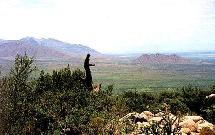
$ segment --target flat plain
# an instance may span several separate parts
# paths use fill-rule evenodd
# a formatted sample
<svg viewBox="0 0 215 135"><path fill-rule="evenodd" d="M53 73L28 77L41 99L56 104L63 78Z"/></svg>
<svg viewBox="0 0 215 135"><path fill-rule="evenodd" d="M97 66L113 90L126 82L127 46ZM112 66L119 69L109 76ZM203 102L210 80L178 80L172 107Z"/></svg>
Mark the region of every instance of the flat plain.
<svg viewBox="0 0 215 135"><path fill-rule="evenodd" d="M215 84L215 60L210 59L210 63L206 62L196 62L189 64L139 64L133 63L133 57L114 57L110 56L109 58L92 58L91 62L96 64L96 66L91 68L93 77L94 84L102 83L103 89L109 85L114 85L114 92L121 92L130 90L143 91L158 91L175 90L182 87L190 84L196 86L202 87L209 86ZM80 59L72 59L68 60L58 59L35 59L35 65L37 66L37 70L35 74L35 79L41 70L46 70L44 71L52 73L52 70L60 69L65 67L69 64L72 69L79 68L84 71L83 66L84 58ZM8 73L13 61L5 59L1 59L0 61L2 76ZM194 62L199 60L194 59ZM207 61L207 59L204 60Z"/></svg>

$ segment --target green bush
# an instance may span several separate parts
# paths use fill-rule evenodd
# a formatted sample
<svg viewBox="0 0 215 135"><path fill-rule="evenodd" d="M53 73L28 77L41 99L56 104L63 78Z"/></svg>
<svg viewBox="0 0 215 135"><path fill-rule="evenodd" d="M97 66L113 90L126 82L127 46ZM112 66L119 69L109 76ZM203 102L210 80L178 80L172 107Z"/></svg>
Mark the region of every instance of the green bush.
<svg viewBox="0 0 215 135"><path fill-rule="evenodd" d="M170 100L168 104L169 104L170 108L170 112L174 114L178 114L180 112L182 114L186 114L190 112L190 111L186 104L185 104L178 99L174 99Z"/></svg>
<svg viewBox="0 0 215 135"><path fill-rule="evenodd" d="M205 95L203 95L201 90L197 87L194 87L190 85L183 87L182 90L182 95L183 101L189 108L192 112L195 112L200 113L200 110L203 106L204 105Z"/></svg>
<svg viewBox="0 0 215 135"><path fill-rule="evenodd" d="M171 101L169 100L177 99L181 98L181 93L177 92L161 92L160 94L159 92L158 99L160 103L168 103Z"/></svg>
<svg viewBox="0 0 215 135"><path fill-rule="evenodd" d="M8 102L4 104L6 105L4 109L6 109L8 117L7 116L8 124L7 122L8 127L7 132L10 134L28 134L32 132L32 125L33 125L35 121L34 116L34 110L33 106L34 106L33 100L34 102L33 87L30 78L31 73L36 69L33 65L33 59L28 57L27 55L22 56L18 55L17 55L14 66L11 70L8 78L5 78L5 83L3 87L4 87L6 92L4 98Z"/></svg>
<svg viewBox="0 0 215 135"><path fill-rule="evenodd" d="M211 106L203 110L202 111L201 113L204 118L210 122L215 123L215 106Z"/></svg>
<svg viewBox="0 0 215 135"><path fill-rule="evenodd" d="M151 110L149 109L153 108L157 105L156 102L157 104L157 99L153 94L144 92L139 92L141 93L136 92L128 91L130 92L126 92L123 94L123 98L125 99L126 104L129 109L130 112L133 111L141 112L147 110Z"/></svg>

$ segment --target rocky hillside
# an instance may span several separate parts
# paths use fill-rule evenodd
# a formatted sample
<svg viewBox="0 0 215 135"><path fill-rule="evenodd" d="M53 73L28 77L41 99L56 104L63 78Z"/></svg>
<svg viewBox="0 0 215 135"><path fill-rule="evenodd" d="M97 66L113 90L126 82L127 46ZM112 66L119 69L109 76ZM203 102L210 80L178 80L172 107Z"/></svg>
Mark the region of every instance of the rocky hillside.
<svg viewBox="0 0 215 135"><path fill-rule="evenodd" d="M160 54L144 54L142 55L136 59L135 58L135 63L142 64L188 64L190 61L187 59L174 54L170 55Z"/></svg>
<svg viewBox="0 0 215 135"><path fill-rule="evenodd" d="M170 113L166 113L160 112L156 114L151 113L153 112L147 111L145 111L141 113L134 112L128 114L119 120L121 122L131 126L135 130L129 135L145 135L149 134L151 135L167 133L185 135L213 135L215 134L214 129L214 124L210 123L205 120L200 116L184 116L182 117L176 116Z"/></svg>
<svg viewBox="0 0 215 135"><path fill-rule="evenodd" d="M85 46L78 44L71 44L67 43L54 39L49 39L41 38L43 39L38 39L31 37L27 37L19 40L0 40L0 57L13 57L17 55L15 54L22 54L26 53L31 56L33 56L37 58L68 58L72 57L83 56L89 53L96 55L100 54L100 53L86 46Z"/></svg>

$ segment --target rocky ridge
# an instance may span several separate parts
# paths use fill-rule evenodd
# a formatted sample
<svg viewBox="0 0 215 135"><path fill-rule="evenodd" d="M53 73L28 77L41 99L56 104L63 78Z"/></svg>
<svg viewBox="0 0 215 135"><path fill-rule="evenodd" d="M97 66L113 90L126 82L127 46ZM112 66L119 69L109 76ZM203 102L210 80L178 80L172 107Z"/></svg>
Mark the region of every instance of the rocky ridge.
<svg viewBox="0 0 215 135"><path fill-rule="evenodd" d="M164 54L160 54L158 53L156 54L144 54L139 57L133 61L136 63L141 64L189 64L190 62L191 61L183 57L179 56L175 54L168 55Z"/></svg>

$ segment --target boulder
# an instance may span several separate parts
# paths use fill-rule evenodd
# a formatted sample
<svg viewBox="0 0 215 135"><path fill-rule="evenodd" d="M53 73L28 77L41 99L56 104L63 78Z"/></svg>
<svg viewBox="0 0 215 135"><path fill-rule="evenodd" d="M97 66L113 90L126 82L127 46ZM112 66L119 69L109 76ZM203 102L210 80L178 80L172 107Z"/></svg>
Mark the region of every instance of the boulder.
<svg viewBox="0 0 215 135"><path fill-rule="evenodd" d="M184 119L187 120L185 119L190 119L194 121L195 122L197 122L204 119L200 116L185 116Z"/></svg>
<svg viewBox="0 0 215 135"><path fill-rule="evenodd" d="M181 128L180 133L184 133L187 134L191 133L190 129L188 128Z"/></svg>
<svg viewBox="0 0 215 135"><path fill-rule="evenodd" d="M188 120L184 120L184 121L179 123L179 126L182 128L189 128L191 132L195 132L197 129L197 124L191 119L186 119Z"/></svg>
<svg viewBox="0 0 215 135"><path fill-rule="evenodd" d="M204 118L203 120L199 120L199 121L195 123L197 124L201 124L205 122Z"/></svg>
<svg viewBox="0 0 215 135"><path fill-rule="evenodd" d="M133 123L142 122L140 123L144 122L147 122L148 121L148 117L143 113L140 114L136 112L131 112L133 113L130 113L118 120L121 122L126 122L126 121L135 124Z"/></svg>
<svg viewBox="0 0 215 135"><path fill-rule="evenodd" d="M138 115L140 114L136 112L131 112L133 113L129 113L120 119L119 120L120 122L124 122L129 121Z"/></svg>
<svg viewBox="0 0 215 135"><path fill-rule="evenodd" d="M205 122L197 125L197 132L200 132L202 129L207 127L211 129L212 130L214 126L214 125L206 121Z"/></svg>
<svg viewBox="0 0 215 135"><path fill-rule="evenodd" d="M191 131L191 135L200 135L200 133L192 132Z"/></svg>
<svg viewBox="0 0 215 135"><path fill-rule="evenodd" d="M211 129L208 127L203 127L200 132L200 135L215 135L215 132Z"/></svg>
<svg viewBox="0 0 215 135"><path fill-rule="evenodd" d="M169 119L172 121L176 119L175 123L173 123L172 128L172 129L176 128L180 128L180 134L183 135L188 135L186 134L193 135L215 135L214 132L215 127L213 124L206 121L200 116L185 116L182 118L178 118L174 115L170 113L168 115L163 113L164 112L160 112L154 115L154 114L149 111L145 111L141 113L133 112L128 114L119 120L122 122L128 122L128 121L137 129L132 133L135 135L141 135L142 131L144 128L145 127L152 126L151 124L154 122L159 123L160 128L161 127L164 127L165 121L161 121L166 118ZM181 122L178 124L179 120Z"/></svg>
<svg viewBox="0 0 215 135"><path fill-rule="evenodd" d="M206 96L206 99L215 98L215 94L211 94L208 96Z"/></svg>
<svg viewBox="0 0 215 135"><path fill-rule="evenodd" d="M149 119L147 115L146 116L143 112L139 114L139 118L143 118L147 120L148 122L148 118Z"/></svg>
<svg viewBox="0 0 215 135"><path fill-rule="evenodd" d="M150 119L151 118L155 115L149 111L144 111L143 113Z"/></svg>

